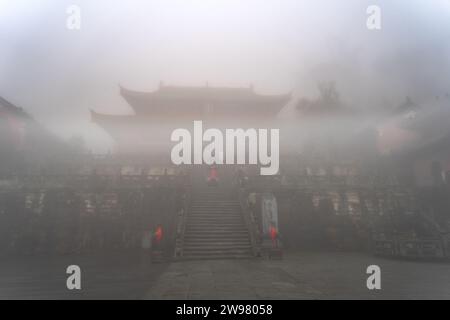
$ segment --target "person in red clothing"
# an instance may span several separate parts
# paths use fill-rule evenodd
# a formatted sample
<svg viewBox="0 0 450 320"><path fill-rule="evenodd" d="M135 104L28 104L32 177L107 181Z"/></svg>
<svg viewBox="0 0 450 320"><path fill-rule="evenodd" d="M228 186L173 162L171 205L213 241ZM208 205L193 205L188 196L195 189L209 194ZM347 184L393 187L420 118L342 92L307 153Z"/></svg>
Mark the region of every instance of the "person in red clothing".
<svg viewBox="0 0 450 320"><path fill-rule="evenodd" d="M163 234L162 227L160 226L158 226L154 234L154 239L157 244L159 244L161 242Z"/></svg>
<svg viewBox="0 0 450 320"><path fill-rule="evenodd" d="M214 164L213 166L211 166L208 174L207 181L208 185L211 186L217 186L218 182L218 173L217 168Z"/></svg>
<svg viewBox="0 0 450 320"><path fill-rule="evenodd" d="M273 226L271 226L269 231L273 246L276 247L278 247L278 234L276 228Z"/></svg>
<svg viewBox="0 0 450 320"><path fill-rule="evenodd" d="M163 237L163 230L161 225L158 225L158 226L153 234L152 243L152 259L151 259L153 263L158 262L162 262L163 258L163 251L162 242L161 244Z"/></svg>

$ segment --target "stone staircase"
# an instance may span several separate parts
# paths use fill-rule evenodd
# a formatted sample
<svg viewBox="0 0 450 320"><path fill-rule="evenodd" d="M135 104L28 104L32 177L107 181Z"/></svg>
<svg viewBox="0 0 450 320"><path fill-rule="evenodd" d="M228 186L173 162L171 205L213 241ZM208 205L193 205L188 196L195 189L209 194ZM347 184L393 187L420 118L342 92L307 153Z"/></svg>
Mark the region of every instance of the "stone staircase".
<svg viewBox="0 0 450 320"><path fill-rule="evenodd" d="M232 196L230 190L217 187L211 187L196 190L192 196L191 206L187 216L183 240L182 259L190 259L194 260L207 259L228 259L249 258L253 258L253 252L250 240L250 236L242 214L238 200Z"/></svg>

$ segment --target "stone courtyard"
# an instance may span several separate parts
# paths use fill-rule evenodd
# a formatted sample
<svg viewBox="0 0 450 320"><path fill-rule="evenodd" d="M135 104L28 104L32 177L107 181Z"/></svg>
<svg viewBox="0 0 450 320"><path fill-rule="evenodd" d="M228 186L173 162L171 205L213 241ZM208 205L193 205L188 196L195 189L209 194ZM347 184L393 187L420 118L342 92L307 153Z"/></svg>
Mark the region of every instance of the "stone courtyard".
<svg viewBox="0 0 450 320"><path fill-rule="evenodd" d="M48 299L450 299L450 264L446 262L411 261L386 259L358 253L332 252L286 252L283 260L258 260L252 259L230 260L184 261L153 264L144 264L138 254L125 254L121 253L91 256L66 256L53 259L39 258L23 258L9 259L0 263L0 299ZM66 267L70 264L78 264L82 271L82 290L69 291L66 287ZM381 269L381 290L368 290L366 286L367 275L366 268L370 265L378 265Z"/></svg>

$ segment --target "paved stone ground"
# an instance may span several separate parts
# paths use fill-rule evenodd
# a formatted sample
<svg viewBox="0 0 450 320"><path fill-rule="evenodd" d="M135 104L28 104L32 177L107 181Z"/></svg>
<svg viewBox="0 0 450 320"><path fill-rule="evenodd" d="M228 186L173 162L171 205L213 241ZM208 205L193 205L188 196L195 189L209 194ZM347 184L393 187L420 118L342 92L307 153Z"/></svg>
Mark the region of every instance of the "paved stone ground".
<svg viewBox="0 0 450 320"><path fill-rule="evenodd" d="M418 262L385 259L357 253L316 253L287 253L282 261L254 260L212 261L185 261L171 264L146 295L146 299L450 299L450 263ZM380 266L382 274L382 289L378 291L368 290L366 286L366 267L373 264Z"/></svg>
<svg viewBox="0 0 450 320"><path fill-rule="evenodd" d="M58 257L28 257L4 258L0 260L0 299L141 299L148 289L169 264L151 264L143 259L139 253L127 253L121 252L98 255L74 255ZM68 290L66 286L66 267L73 264L79 265L81 269L81 290Z"/></svg>
<svg viewBox="0 0 450 320"><path fill-rule="evenodd" d="M10 258L0 260L0 299L143 299L326 299L450 299L450 263L418 262L385 259L357 253L295 252L287 252L282 261L254 260L209 261L191 261L157 264L143 264L140 255L119 253L106 255L84 256L69 256L54 258ZM71 264L79 264L82 270L82 291L70 291L66 289L66 267ZM366 287L366 267L372 264L380 265L382 273L382 289L378 291L369 291Z"/></svg>

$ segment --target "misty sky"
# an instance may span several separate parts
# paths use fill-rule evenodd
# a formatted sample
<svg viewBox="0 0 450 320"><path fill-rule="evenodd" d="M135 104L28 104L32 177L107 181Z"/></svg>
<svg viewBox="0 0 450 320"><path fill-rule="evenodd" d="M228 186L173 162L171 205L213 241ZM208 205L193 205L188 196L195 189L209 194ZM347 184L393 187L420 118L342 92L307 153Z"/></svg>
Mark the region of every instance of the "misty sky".
<svg viewBox="0 0 450 320"><path fill-rule="evenodd" d="M431 97L450 92L450 0L337 1L333 0L306 1L284 0L196 0L124 1L0 0L0 95L23 107L54 132L66 138L75 135L84 135L90 147L100 150L105 148L106 135L94 124L90 123L89 107L99 112L123 114L130 113L131 109L119 95L118 84L137 90L155 90L160 82L176 85L203 85L207 82L212 86L253 86L260 93L281 93L293 90L296 96L315 97L317 81L335 81L342 97L348 104L373 108L383 102L398 104L408 95L424 103ZM382 8L382 30L372 32L366 28L366 8L373 3ZM71 31L66 28L67 8L71 3L81 7L81 31Z"/></svg>

